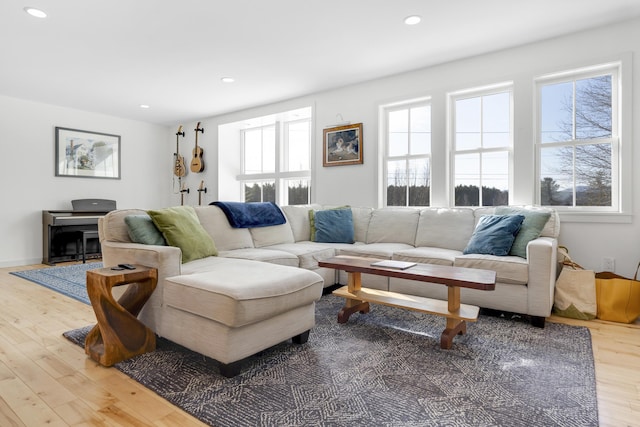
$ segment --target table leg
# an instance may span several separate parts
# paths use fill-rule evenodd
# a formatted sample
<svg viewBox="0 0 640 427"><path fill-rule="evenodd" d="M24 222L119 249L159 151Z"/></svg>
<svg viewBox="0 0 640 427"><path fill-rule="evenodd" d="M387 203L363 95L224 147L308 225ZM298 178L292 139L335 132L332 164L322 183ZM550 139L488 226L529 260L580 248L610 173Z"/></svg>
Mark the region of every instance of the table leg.
<svg viewBox="0 0 640 427"><path fill-rule="evenodd" d="M441 349L451 349L453 338L457 335L461 335L466 333L466 322L463 320L447 317L446 327L441 336ZM457 312L460 308L460 288L456 286L448 286L448 312Z"/></svg>
<svg viewBox="0 0 640 427"><path fill-rule="evenodd" d="M338 314L338 323L346 323L351 315L356 312L360 312L362 314L368 313L370 309L368 302L352 299L346 299L345 305ZM353 293L361 289L361 272L348 272L348 281L347 285L349 293Z"/></svg>

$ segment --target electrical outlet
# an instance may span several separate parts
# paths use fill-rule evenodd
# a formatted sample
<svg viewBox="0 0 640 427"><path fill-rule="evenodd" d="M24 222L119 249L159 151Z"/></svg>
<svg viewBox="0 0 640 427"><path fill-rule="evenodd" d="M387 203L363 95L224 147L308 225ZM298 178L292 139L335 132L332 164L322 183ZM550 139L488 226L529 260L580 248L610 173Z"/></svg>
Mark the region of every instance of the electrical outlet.
<svg viewBox="0 0 640 427"><path fill-rule="evenodd" d="M614 272L615 268L615 259L611 257L604 257L602 260L602 265L603 271Z"/></svg>

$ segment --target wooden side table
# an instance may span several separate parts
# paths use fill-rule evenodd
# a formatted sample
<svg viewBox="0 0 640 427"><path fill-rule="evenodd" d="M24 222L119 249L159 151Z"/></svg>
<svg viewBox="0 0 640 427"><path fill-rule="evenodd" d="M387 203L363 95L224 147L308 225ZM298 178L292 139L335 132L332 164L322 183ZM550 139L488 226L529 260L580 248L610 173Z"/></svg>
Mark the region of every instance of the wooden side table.
<svg viewBox="0 0 640 427"><path fill-rule="evenodd" d="M134 264L135 270L113 270L109 268L104 268L87 271L87 287L88 295L97 318L97 325L90 331L85 340L85 353L103 366L109 366L131 357L155 350L156 342L154 332L137 319L137 316L157 286L157 269ZM120 285L130 285L124 294L116 301L112 294L112 288Z"/></svg>

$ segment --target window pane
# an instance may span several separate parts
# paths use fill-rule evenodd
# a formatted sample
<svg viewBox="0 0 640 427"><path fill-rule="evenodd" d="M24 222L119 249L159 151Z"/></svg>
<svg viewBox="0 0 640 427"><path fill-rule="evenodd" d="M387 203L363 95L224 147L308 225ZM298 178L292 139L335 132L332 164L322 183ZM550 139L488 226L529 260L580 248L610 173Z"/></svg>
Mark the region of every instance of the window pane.
<svg viewBox="0 0 640 427"><path fill-rule="evenodd" d="M310 170L310 156L309 152L310 148L310 143L309 139L310 135L309 128L309 122L305 122L289 123L287 127L288 131L287 141L288 145L286 150L287 158L288 171L293 171Z"/></svg>
<svg viewBox="0 0 640 427"><path fill-rule="evenodd" d="M573 206L573 147L568 146L562 147L543 148L541 151L541 158L540 173L541 185L540 196L542 205L561 206Z"/></svg>
<svg viewBox="0 0 640 427"><path fill-rule="evenodd" d="M569 141L573 139L573 86L572 82L546 85L541 88L541 143L564 141Z"/></svg>
<svg viewBox="0 0 640 427"><path fill-rule="evenodd" d="M389 133L389 156L397 156L406 155L408 152L408 133L405 132L401 133Z"/></svg>
<svg viewBox="0 0 640 427"><path fill-rule="evenodd" d="M286 184L287 186L288 196L287 203L290 205L309 204L309 180L300 179L298 180L287 180Z"/></svg>
<svg viewBox="0 0 640 427"><path fill-rule="evenodd" d="M509 93L504 92L482 97L482 110L483 130L482 147L487 148L509 147L510 143L510 97Z"/></svg>
<svg viewBox="0 0 640 427"><path fill-rule="evenodd" d="M586 79L576 81L576 139L609 138L612 134L612 93L611 76L607 75Z"/></svg>
<svg viewBox="0 0 640 427"><path fill-rule="evenodd" d="M479 154L475 153L473 154L459 154L455 156L455 176L454 180L455 190L455 206L479 206L480 170Z"/></svg>
<svg viewBox="0 0 640 427"><path fill-rule="evenodd" d="M509 173L508 152L494 152L482 154L482 206L491 206L508 205Z"/></svg>
<svg viewBox="0 0 640 427"><path fill-rule="evenodd" d="M430 106L423 106L421 107L412 108L410 112L411 118L411 135L410 154L415 155L430 154L431 136L431 124L430 122L431 110Z"/></svg>
<svg viewBox="0 0 640 427"><path fill-rule="evenodd" d="M407 206L407 182L406 161L391 161L387 163L387 206Z"/></svg>
<svg viewBox="0 0 640 427"><path fill-rule="evenodd" d="M582 145L576 147L575 173L576 175L576 206L611 206L612 200L611 185L612 181L611 166L611 144L595 144L593 145Z"/></svg>
<svg viewBox="0 0 640 427"><path fill-rule="evenodd" d="M258 173L262 172L262 134L261 129L252 129L244 132L244 169L245 173Z"/></svg>
<svg viewBox="0 0 640 427"><path fill-rule="evenodd" d="M392 111L388 113L389 128L389 132L393 133L398 132L409 132L408 121L408 109L403 110Z"/></svg>
<svg viewBox="0 0 640 427"><path fill-rule="evenodd" d="M455 150L461 150L476 149L481 147L481 100L479 96L475 98L465 99L456 101L455 124L456 131L455 140Z"/></svg>
<svg viewBox="0 0 640 427"><path fill-rule="evenodd" d="M271 126L263 129L263 163L262 172L265 173L275 172L276 158L276 148L275 127Z"/></svg>
<svg viewBox="0 0 640 427"><path fill-rule="evenodd" d="M245 196L245 202L265 202L270 201L275 203L275 181L271 181L267 182L244 182Z"/></svg>
<svg viewBox="0 0 640 427"><path fill-rule="evenodd" d="M409 161L408 180L409 201L408 206L430 206L430 172L429 159L415 159Z"/></svg>

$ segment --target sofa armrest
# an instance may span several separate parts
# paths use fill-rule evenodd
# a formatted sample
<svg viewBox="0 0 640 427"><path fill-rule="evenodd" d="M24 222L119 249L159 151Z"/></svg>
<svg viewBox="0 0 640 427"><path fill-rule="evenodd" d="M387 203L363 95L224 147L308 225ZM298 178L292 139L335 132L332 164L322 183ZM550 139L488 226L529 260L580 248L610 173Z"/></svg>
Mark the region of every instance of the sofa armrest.
<svg viewBox="0 0 640 427"><path fill-rule="evenodd" d="M529 265L528 270L528 314L535 316L548 317L551 313L554 300L554 294L556 278L557 258L557 239L549 237L540 237L529 242L527 249L527 257Z"/></svg>
<svg viewBox="0 0 640 427"><path fill-rule="evenodd" d="M106 241L102 241L101 244L103 263L105 267L110 267L121 263L138 264L158 269L158 280L181 274L181 251L178 247L149 245L134 243L129 243Z"/></svg>

